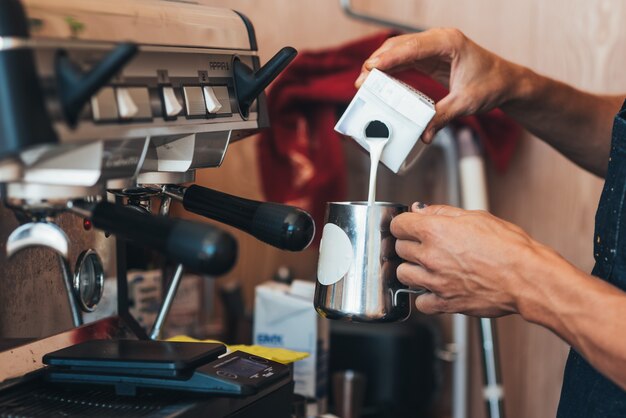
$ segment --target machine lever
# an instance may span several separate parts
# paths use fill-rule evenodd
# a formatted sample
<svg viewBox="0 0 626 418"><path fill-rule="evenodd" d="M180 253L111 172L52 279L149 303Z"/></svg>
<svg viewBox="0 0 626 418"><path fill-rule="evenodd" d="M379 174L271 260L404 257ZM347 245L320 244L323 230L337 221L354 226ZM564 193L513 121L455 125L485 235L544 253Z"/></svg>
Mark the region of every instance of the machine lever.
<svg viewBox="0 0 626 418"><path fill-rule="evenodd" d="M233 63L233 70L235 89L240 111L244 118L248 117L250 107L254 101L263 91L297 55L297 51L291 47L284 47L277 53L262 67L255 72L240 60L236 58Z"/></svg>
<svg viewBox="0 0 626 418"><path fill-rule="evenodd" d="M131 208L106 202L92 203L72 202L68 208L83 217L90 219L95 227L161 252L173 261L180 263L198 272L215 276L223 274L229 271L235 263L237 258L237 242L230 234L211 225L178 219L169 219L162 217L145 214Z"/></svg>
<svg viewBox="0 0 626 418"><path fill-rule="evenodd" d="M181 201L186 210L237 228L252 235L262 241L280 249L292 251L300 251L305 249L312 241L315 231L315 225L311 216L305 211L296 207L276 203L255 201L231 195L196 185L186 187L166 186L163 193Z"/></svg>
<svg viewBox="0 0 626 418"><path fill-rule="evenodd" d="M83 73L71 60L65 50L58 50L55 59L55 66L58 92L63 111L68 124L73 127L76 123L81 112L86 102L132 59L138 50L137 46L132 43L122 43L107 55L87 73Z"/></svg>

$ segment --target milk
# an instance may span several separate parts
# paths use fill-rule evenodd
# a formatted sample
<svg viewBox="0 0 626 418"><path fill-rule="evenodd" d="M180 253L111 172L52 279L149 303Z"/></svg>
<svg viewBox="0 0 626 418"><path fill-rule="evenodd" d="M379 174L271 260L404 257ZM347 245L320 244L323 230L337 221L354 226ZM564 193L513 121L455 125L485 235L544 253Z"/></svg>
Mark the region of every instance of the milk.
<svg viewBox="0 0 626 418"><path fill-rule="evenodd" d="M389 129L386 124L378 120L374 120L369 122L365 130L365 141L367 144L370 155L370 171L369 180L368 205L372 206L375 202L377 173L378 166L383 150L387 144L389 139L390 133Z"/></svg>
<svg viewBox="0 0 626 418"><path fill-rule="evenodd" d="M422 93L374 68L370 73L341 117L335 127L336 132L352 137L360 145L371 153L377 153L381 147L380 155L372 155L372 166L375 161L380 161L395 173L401 174L407 171L415 162L423 150L425 145L419 138L430 121L435 114L434 102ZM374 121L382 122L388 130L388 140L386 145L373 144L372 136L366 134L367 127ZM375 170L370 176L370 184L375 181ZM373 187L370 185L370 195Z"/></svg>

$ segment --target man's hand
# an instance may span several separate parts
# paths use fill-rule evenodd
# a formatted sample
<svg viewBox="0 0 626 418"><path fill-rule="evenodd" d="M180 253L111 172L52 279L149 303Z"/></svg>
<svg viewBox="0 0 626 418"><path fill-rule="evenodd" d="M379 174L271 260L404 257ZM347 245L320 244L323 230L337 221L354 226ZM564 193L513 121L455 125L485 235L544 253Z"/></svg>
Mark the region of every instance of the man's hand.
<svg viewBox="0 0 626 418"><path fill-rule="evenodd" d="M614 96L601 96L583 92L565 84L539 75L527 68L510 62L482 48L456 29L433 29L420 33L397 36L389 39L366 60L355 84L359 88L373 67L388 73L409 69L420 70L449 88L449 94L436 104L436 114L422 134L422 141L430 143L437 131L458 117L484 112L499 107L528 130L551 145L581 167L601 176L605 174L610 146L612 120L624 100L624 95Z"/></svg>
<svg viewBox="0 0 626 418"><path fill-rule="evenodd" d="M392 221L391 231L397 239L396 248L398 255L406 261L398 267L397 273L399 281L411 287L422 287L431 292L419 296L416 300L417 309L426 313L458 312L483 317L495 317L518 312L520 297L528 287L538 285L528 280L541 280L545 277L533 277L532 272L540 259L557 256L553 251L531 239L521 228L481 211L467 211L447 206L431 206L421 209L414 205L413 212L399 215Z"/></svg>
<svg viewBox="0 0 626 418"><path fill-rule="evenodd" d="M521 78L522 67L509 62L482 48L473 42L457 29L433 29L421 33L402 35L388 39L363 65L361 74L355 84L359 88L373 67L389 73L410 68L415 68L429 75L450 89L450 94L436 104L436 115L422 135L423 142L430 143L436 132L457 117L488 111L503 104L515 96L515 91Z"/></svg>
<svg viewBox="0 0 626 418"><path fill-rule="evenodd" d="M494 317L512 313L520 313L524 319L551 329L571 345L602 373L626 391L626 335L623 331L626 317L626 293L608 283L581 272L551 249L533 240L520 228L484 212L464 210L446 206L431 206L421 209L414 205L411 213L404 213L394 218L390 230L397 239L396 248L398 255L407 261L398 267L398 280L411 287L424 287L430 292L418 296L415 303L418 310L427 313L457 312L484 317Z"/></svg>

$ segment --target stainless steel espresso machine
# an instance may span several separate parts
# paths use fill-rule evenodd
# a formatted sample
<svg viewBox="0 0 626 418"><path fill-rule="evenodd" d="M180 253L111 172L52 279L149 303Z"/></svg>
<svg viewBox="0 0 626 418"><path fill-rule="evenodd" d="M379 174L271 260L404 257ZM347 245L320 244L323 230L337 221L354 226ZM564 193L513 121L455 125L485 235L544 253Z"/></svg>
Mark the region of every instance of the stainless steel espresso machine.
<svg viewBox="0 0 626 418"><path fill-rule="evenodd" d="M289 367L237 351L224 356L225 347L219 344L173 343L158 340L184 268L215 277L228 271L237 262L237 243L231 235L213 225L170 218L169 209L172 198L183 203L184 209L243 230L271 245L295 252L307 247L314 234L314 223L307 213L295 207L248 200L192 184L196 169L220 166L229 145L269 125L263 91L296 55L294 48L285 47L261 67L253 27L248 19L237 12L190 3L159 0L63 0L1 0L0 5L0 182L3 207L0 211L0 238L7 241L0 263L0 367L0 416L175 416L290 417L293 384ZM127 242L151 248L177 266L152 330L146 333L129 313L126 267ZM83 312L95 310L102 294L104 275L117 275L117 315L83 325ZM27 338L22 330L41 326Z"/></svg>

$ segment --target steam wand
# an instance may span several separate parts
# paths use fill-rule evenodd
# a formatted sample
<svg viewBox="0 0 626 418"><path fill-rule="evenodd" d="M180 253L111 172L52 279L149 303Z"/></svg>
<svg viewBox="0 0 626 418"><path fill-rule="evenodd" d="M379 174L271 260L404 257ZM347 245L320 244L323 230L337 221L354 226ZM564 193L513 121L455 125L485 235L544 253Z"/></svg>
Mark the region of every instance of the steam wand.
<svg viewBox="0 0 626 418"><path fill-rule="evenodd" d="M157 340L160 338L165 320L171 308L183 275L184 267L182 264L178 264L169 284L166 295L160 308L152 328L149 335L150 339ZM169 216L170 208L172 198L162 194L160 209L159 207L159 215L164 216Z"/></svg>

